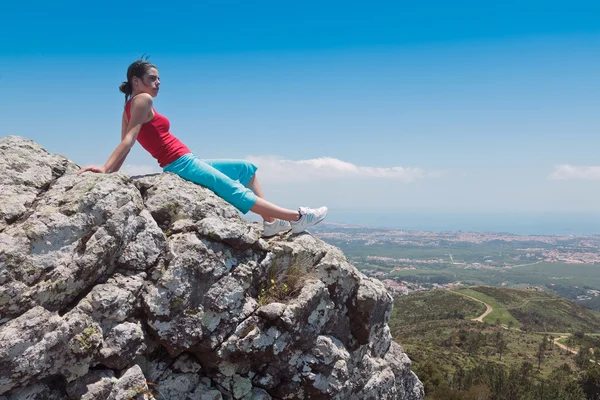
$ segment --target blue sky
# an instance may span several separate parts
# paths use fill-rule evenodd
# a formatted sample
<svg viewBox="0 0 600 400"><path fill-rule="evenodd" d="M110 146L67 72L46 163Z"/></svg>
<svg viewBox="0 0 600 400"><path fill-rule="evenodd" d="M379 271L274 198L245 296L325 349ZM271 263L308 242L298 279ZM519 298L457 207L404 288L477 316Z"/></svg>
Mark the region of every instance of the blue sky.
<svg viewBox="0 0 600 400"><path fill-rule="evenodd" d="M503 1L491 6L479 1L431 2L282 2L268 1L140 2L128 8L121 2L102 2L95 7L79 2L32 2L20 6L15 2L3 6L0 23L0 44L1 137L11 134L28 137L82 165L103 164L119 141L123 95L117 91L129 64L145 52L158 67L162 81L161 92L154 107L171 120L171 131L204 158L247 158L257 162L267 198L286 207L328 205L334 211L360 210L443 212L579 212L600 214L600 144L599 125L600 61L600 2ZM129 172L156 171L156 162L137 145L126 162Z"/></svg>

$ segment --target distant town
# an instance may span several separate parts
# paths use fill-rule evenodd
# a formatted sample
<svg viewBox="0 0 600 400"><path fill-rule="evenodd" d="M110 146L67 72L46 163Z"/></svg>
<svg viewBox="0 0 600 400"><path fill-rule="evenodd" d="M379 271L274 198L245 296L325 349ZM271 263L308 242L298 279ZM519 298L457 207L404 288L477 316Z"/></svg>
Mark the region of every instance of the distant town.
<svg viewBox="0 0 600 400"><path fill-rule="evenodd" d="M496 285L525 287L536 290L570 283L568 265L586 267L583 273L589 273L592 280L581 279L581 288L578 281L572 282L572 290L577 291L577 300L588 300L600 295L600 235L529 236L488 232L433 232L390 229L323 222L313 234L325 241L342 248L349 260L366 275L380 279L393 295L440 288L450 288L477 283L485 283L486 271L494 272L493 276L506 275L506 280ZM551 276L546 276L548 281L539 277L540 271L534 267L544 267ZM549 264L557 268L547 269Z"/></svg>

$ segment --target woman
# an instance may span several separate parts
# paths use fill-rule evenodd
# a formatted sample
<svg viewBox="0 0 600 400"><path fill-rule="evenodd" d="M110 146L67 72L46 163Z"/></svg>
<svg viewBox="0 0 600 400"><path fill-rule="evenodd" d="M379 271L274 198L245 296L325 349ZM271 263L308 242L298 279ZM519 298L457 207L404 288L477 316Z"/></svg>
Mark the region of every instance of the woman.
<svg viewBox="0 0 600 400"><path fill-rule="evenodd" d="M145 60L138 60L129 66L127 73L127 81L121 84L120 89L125 95L125 107L122 118L122 126L121 141L103 167L91 166L81 169L78 174L88 171L99 173L111 173L119 170L130 150L137 140L158 162L165 172L172 172L185 179L208 188L245 214L252 211L262 216L264 227L264 237L273 236L278 233L292 230L295 234L304 231L307 227L315 225L324 219L328 211L326 207L315 209L300 207L298 211L282 208L265 200L255 173L257 167L245 160L202 160L191 152L182 142L169 132L170 124L167 118L157 113L153 106L153 98L157 96L160 88L160 80L157 68Z"/></svg>

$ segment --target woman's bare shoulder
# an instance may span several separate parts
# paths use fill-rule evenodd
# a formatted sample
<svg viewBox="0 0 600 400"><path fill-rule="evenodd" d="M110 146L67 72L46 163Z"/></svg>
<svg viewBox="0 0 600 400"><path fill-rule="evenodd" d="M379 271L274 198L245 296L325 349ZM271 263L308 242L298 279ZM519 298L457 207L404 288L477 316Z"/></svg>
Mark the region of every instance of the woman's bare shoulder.
<svg viewBox="0 0 600 400"><path fill-rule="evenodd" d="M146 93L141 93L133 97L131 101L132 105L138 104L143 105L152 105L153 101L153 99L151 95Z"/></svg>

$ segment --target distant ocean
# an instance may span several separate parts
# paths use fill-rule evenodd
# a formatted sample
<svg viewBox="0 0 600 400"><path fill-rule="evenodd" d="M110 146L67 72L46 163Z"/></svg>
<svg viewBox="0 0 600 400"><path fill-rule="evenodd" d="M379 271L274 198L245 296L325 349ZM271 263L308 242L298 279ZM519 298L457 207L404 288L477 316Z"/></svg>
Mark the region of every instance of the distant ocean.
<svg viewBox="0 0 600 400"><path fill-rule="evenodd" d="M338 210L332 209L327 218L327 222L332 222L409 230L440 231L502 232L523 235L565 235L588 234L600 234L600 214L566 213L466 213L426 212L422 211L408 212L400 212L396 211L384 212L380 211L374 212Z"/></svg>

